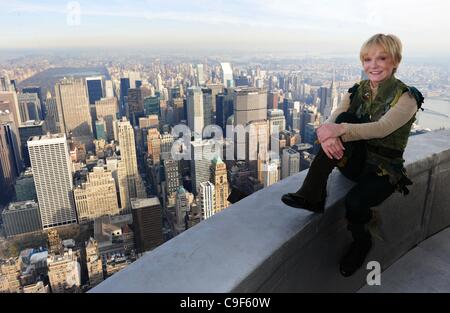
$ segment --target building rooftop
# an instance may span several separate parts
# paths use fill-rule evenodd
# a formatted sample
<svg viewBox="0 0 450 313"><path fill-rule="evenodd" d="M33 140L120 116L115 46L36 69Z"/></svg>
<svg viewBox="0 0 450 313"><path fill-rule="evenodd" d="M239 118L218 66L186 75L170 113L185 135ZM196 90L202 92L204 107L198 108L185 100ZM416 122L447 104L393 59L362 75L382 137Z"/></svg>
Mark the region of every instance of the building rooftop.
<svg viewBox="0 0 450 313"><path fill-rule="evenodd" d="M10 203L8 207L3 211L5 214L10 212L23 210L32 209L36 209L38 208L38 204L33 200L25 200L27 201L23 201Z"/></svg>
<svg viewBox="0 0 450 313"><path fill-rule="evenodd" d="M149 207L154 206L159 206L160 204L160 202L158 198L156 197L152 197L154 198L137 198L131 199L131 203L132 209L137 209Z"/></svg>

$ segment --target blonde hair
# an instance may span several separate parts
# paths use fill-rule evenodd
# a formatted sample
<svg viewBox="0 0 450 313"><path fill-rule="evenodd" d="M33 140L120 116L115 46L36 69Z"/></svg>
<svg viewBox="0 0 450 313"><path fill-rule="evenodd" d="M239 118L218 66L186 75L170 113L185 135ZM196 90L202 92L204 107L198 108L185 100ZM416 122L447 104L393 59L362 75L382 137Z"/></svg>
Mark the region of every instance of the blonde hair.
<svg viewBox="0 0 450 313"><path fill-rule="evenodd" d="M394 62L395 66L393 73L395 73L402 59L402 44L400 40L397 36L390 34L386 35L380 33L373 36L366 41L362 46L360 52L360 59L363 64L364 58L368 53L369 50L374 46L379 46L383 48L385 52L389 54L392 58Z"/></svg>

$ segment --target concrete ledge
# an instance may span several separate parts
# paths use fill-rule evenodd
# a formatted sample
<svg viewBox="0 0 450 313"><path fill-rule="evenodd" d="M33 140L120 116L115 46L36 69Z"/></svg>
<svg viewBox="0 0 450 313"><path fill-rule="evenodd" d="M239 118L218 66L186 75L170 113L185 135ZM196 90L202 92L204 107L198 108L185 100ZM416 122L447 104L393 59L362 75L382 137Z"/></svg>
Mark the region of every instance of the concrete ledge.
<svg viewBox="0 0 450 313"><path fill-rule="evenodd" d="M188 230L147 254L126 268L94 288L92 292L355 292L365 285L367 270L362 269L350 278L343 278L338 272L338 261L351 239L345 224L343 198L353 184L335 170L330 177L325 215L315 214L285 206L280 200L282 194L297 190L307 173L303 171L244 199L193 228ZM450 194L448 184L450 180L450 129L411 137L406 152L406 165L409 176L415 182L408 197L396 193L376 209L381 217L380 229L386 241L376 241L368 259L379 261L384 270L409 250L429 236L450 225Z"/></svg>

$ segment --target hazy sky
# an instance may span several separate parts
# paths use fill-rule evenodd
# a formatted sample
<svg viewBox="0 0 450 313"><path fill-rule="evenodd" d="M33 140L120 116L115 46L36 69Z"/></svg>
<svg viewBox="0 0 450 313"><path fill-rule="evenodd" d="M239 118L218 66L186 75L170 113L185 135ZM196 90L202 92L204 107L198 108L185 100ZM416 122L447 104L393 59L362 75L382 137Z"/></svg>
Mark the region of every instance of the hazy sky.
<svg viewBox="0 0 450 313"><path fill-rule="evenodd" d="M434 0L375 0L371 1L357 0L290 0L280 1L258 0L221 1L185 0L149 0L127 1L118 0L98 1L21 1L0 0L0 49L74 47L140 47L173 49L181 52L185 49L248 49L270 51L290 51L328 53L354 53L368 37L378 32L398 34L404 45L404 52L419 55L450 53L450 2ZM79 6L81 15L76 15Z"/></svg>

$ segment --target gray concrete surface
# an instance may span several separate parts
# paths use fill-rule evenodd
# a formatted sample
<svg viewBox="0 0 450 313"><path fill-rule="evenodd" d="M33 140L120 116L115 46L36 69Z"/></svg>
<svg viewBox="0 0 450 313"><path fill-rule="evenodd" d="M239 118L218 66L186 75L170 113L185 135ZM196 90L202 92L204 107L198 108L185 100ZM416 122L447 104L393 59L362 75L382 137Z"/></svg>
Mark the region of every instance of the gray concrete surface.
<svg viewBox="0 0 450 313"><path fill-rule="evenodd" d="M381 292L385 293L389 292L402 293L406 292L415 293L422 293L431 292L446 293L450 292L450 227L444 230L420 243L419 245L408 252L380 275L380 285L369 286L368 284L358 291L364 293Z"/></svg>

